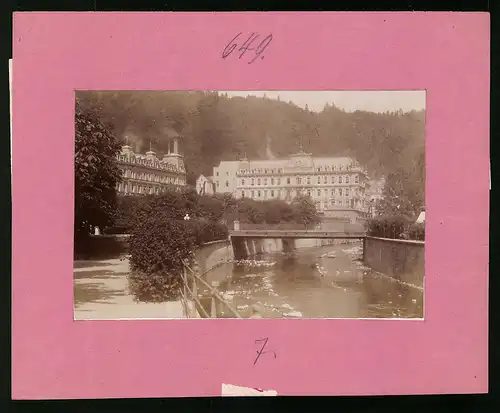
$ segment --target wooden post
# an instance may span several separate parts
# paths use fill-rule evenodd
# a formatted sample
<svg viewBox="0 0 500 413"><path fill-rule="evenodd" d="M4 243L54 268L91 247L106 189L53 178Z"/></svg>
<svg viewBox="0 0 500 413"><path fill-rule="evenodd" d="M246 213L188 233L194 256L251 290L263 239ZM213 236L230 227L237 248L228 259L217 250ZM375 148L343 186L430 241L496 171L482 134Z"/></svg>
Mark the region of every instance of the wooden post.
<svg viewBox="0 0 500 413"><path fill-rule="evenodd" d="M187 271L185 265L183 265L183 286L184 296L187 300Z"/></svg>
<svg viewBox="0 0 500 413"><path fill-rule="evenodd" d="M195 298L197 298L197 289L196 278L193 274L192 278L193 278L192 288L193 302L193 317L196 317L197 310L196 307L196 303Z"/></svg>
<svg viewBox="0 0 500 413"><path fill-rule="evenodd" d="M185 304L186 313L186 317L190 318L190 303L188 298L187 285L187 270L185 265L183 265L183 292Z"/></svg>
<svg viewBox="0 0 500 413"><path fill-rule="evenodd" d="M193 276L192 290L193 296L197 297L197 290L196 277Z"/></svg>
<svg viewBox="0 0 500 413"><path fill-rule="evenodd" d="M216 300L214 295L212 293L211 300L211 318L217 318L217 313L216 304L215 300Z"/></svg>
<svg viewBox="0 0 500 413"><path fill-rule="evenodd" d="M212 294L212 300L211 305L212 303L211 310L211 317L213 318L217 318L217 304L215 294ZM215 292L216 287L220 286L218 281L213 281L212 284L212 286Z"/></svg>

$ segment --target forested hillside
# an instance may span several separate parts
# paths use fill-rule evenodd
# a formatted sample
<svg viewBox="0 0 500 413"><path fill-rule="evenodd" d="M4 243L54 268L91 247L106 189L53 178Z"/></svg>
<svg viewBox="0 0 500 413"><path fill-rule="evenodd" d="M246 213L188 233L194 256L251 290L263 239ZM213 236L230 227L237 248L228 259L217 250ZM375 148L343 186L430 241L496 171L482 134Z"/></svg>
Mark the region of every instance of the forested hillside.
<svg viewBox="0 0 500 413"><path fill-rule="evenodd" d="M425 111L404 113L400 112L379 114L359 111L351 113L345 112L331 104L318 113L303 109L289 102L253 97L230 97L216 92L78 92L77 103L83 111L96 109L104 122L108 123L118 138L124 141L126 134L137 151L147 151L151 142L154 150L162 154L166 149L165 131L172 127L185 138L181 146L184 152L189 184L193 183L199 174L211 175L213 166L221 160L237 160L245 155L249 158L264 158L269 155L266 151L267 141L274 156L281 157L297 151L301 148L315 155L327 156L343 155L352 156L365 166L373 177L385 176L388 180L392 196L401 192L413 208L418 209L424 205L425 160Z"/></svg>

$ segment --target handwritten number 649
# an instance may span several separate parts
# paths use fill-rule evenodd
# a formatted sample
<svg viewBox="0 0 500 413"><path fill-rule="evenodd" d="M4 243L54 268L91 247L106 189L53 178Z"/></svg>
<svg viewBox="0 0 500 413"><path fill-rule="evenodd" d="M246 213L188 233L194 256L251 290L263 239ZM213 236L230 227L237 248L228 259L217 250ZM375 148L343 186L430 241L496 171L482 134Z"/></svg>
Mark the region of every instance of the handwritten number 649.
<svg viewBox="0 0 500 413"><path fill-rule="evenodd" d="M254 55L252 59L247 63L249 64L253 63L259 56L262 60L264 57L263 53L269 45L273 39L272 34L270 34L263 39L259 42L257 41L261 36L257 33L251 33L249 37L241 44L240 39L242 33L240 32L228 43L224 49L222 54L222 58L225 59L231 55L237 47L239 54L238 59L242 59L246 52L253 51Z"/></svg>

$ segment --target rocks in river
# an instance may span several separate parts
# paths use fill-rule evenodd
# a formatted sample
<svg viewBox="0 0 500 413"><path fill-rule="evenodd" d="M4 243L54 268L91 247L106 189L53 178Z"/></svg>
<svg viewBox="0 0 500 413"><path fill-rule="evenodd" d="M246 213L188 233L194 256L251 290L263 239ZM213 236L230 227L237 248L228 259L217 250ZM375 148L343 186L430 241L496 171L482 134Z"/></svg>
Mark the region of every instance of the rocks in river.
<svg viewBox="0 0 500 413"><path fill-rule="evenodd" d="M286 303L285 303L281 305L281 309L285 309L290 311L286 312L283 312L283 316L286 317L301 317L303 316L301 312L294 309L293 307Z"/></svg>
<svg viewBox="0 0 500 413"><path fill-rule="evenodd" d="M323 267L318 264L316 264L316 268L318 272L319 272L321 276L323 276L327 275L327 270Z"/></svg>
<svg viewBox="0 0 500 413"><path fill-rule="evenodd" d="M301 317L303 316L301 312L299 311L292 311L290 312L282 314L286 317L290 317L295 318Z"/></svg>
<svg viewBox="0 0 500 413"><path fill-rule="evenodd" d="M321 258L337 258L336 253L334 252L327 252L329 253L325 253L318 257Z"/></svg>
<svg viewBox="0 0 500 413"><path fill-rule="evenodd" d="M355 246L350 248L344 249L342 251L347 254L354 256L357 256L363 253L362 247Z"/></svg>
<svg viewBox="0 0 500 413"><path fill-rule="evenodd" d="M254 268L266 268L274 266L276 263L276 261L272 261L244 260L238 260L234 262L237 265Z"/></svg>
<svg viewBox="0 0 500 413"><path fill-rule="evenodd" d="M236 292L234 291L226 291L221 293L222 298L227 301L232 301Z"/></svg>

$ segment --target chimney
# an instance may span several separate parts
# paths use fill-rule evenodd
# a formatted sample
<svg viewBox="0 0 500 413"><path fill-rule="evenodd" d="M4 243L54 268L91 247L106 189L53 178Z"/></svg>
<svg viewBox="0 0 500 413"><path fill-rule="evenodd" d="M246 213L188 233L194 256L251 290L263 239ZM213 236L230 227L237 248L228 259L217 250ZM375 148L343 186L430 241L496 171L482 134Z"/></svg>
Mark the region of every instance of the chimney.
<svg viewBox="0 0 500 413"><path fill-rule="evenodd" d="M150 141L150 148L148 152L146 152L146 158L151 161L154 161L156 157L156 153L152 150L152 145Z"/></svg>
<svg viewBox="0 0 500 413"><path fill-rule="evenodd" d="M128 136L130 135L125 135L125 145L122 145L121 151L121 155L130 156L133 152L132 148L129 144L130 137Z"/></svg>

